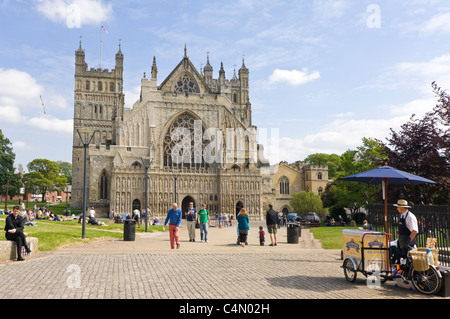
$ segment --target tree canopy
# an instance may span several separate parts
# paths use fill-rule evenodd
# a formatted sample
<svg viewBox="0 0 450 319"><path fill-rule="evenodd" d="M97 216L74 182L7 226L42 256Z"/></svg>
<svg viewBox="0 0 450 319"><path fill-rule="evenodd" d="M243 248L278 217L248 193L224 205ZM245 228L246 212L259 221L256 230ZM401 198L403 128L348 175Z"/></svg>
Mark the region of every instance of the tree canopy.
<svg viewBox="0 0 450 319"><path fill-rule="evenodd" d="M61 174L59 166L57 162L52 161L45 159L35 159L27 165L29 173L25 174L23 177L24 184L28 187L27 191L33 191L42 194L43 200L47 191L56 190L58 189L63 190L66 184L67 180L66 176L63 174Z"/></svg>

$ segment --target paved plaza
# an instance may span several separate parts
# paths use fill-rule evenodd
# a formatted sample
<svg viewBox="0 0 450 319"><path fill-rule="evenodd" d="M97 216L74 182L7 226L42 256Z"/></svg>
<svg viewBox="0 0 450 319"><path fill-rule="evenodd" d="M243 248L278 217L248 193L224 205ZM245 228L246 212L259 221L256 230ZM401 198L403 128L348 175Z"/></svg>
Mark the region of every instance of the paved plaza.
<svg viewBox="0 0 450 319"><path fill-rule="evenodd" d="M0 298L15 299L29 298L34 299L182 299L241 299L246 300L269 299L450 299L437 296L426 296L416 292L396 287L389 281L378 288L368 286L365 277L359 274L356 283L347 283L341 268L340 250L324 250L307 229L303 229L298 244L287 243L287 227L279 229L277 247L269 247L268 237L264 246L260 246L257 237L257 228L263 222L252 222L248 245L244 247L236 244L236 227L209 227L209 243L201 243L198 228L196 242L189 242L186 225L184 220L180 233L181 249L170 250L168 232L138 233L135 241L124 241L120 239L108 239L59 249L49 253L41 253L22 262L13 261L0 264L2 279L0 283ZM10 290L11 285L22 288Z"/></svg>

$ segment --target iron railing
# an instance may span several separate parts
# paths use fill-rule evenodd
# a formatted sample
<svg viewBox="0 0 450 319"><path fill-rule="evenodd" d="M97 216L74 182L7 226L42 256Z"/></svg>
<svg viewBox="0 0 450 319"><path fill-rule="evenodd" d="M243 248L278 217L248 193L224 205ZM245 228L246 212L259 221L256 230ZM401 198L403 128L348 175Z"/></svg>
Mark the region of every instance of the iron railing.
<svg viewBox="0 0 450 319"><path fill-rule="evenodd" d="M436 246L439 250L439 259L441 266L450 267L450 206L439 206L417 205L409 209L416 217L418 221L419 232L416 241L417 247L426 247L427 238L432 237L437 239ZM368 221L376 231L385 231L385 206L381 205L367 205ZM387 232L392 234L392 240L397 239L398 223L400 215L394 205L388 205L387 216L388 227Z"/></svg>

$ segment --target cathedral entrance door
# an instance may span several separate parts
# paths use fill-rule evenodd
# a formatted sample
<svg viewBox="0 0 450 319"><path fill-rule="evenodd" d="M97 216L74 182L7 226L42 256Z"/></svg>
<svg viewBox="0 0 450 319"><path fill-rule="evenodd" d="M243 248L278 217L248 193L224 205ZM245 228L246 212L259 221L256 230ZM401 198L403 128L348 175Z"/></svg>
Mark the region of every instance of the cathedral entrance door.
<svg viewBox="0 0 450 319"><path fill-rule="evenodd" d="M241 209L244 207L242 202L240 200L236 205L236 217L237 217Z"/></svg>
<svg viewBox="0 0 450 319"><path fill-rule="evenodd" d="M189 209L189 203L191 202L195 205L193 205L197 210L198 212L199 208L197 208L195 204L195 200L190 196L185 196L183 200L181 206L182 214L182 218L185 218L185 214L188 207Z"/></svg>
<svg viewBox="0 0 450 319"><path fill-rule="evenodd" d="M137 210L141 211L141 205L139 199L135 199L134 201L133 199L132 207L132 211L134 211L135 209L139 209Z"/></svg>

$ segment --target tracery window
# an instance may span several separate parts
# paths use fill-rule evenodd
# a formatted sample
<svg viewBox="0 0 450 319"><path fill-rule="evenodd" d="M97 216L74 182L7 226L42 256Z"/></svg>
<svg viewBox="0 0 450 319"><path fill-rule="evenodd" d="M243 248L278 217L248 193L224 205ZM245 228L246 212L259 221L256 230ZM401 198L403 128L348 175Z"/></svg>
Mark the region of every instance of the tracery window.
<svg viewBox="0 0 450 319"><path fill-rule="evenodd" d="M280 194L289 194L289 180L286 176L282 176L279 180L280 192Z"/></svg>
<svg viewBox="0 0 450 319"><path fill-rule="evenodd" d="M197 82L187 73L185 73L176 81L174 90L178 93L186 93L184 94L193 93L200 93L199 88Z"/></svg>
<svg viewBox="0 0 450 319"><path fill-rule="evenodd" d="M188 113L183 113L173 121L166 133L163 142L163 165L173 167L208 167L208 163L205 163L203 156L203 150L209 141L203 141L203 128L201 128L201 133L194 134L196 122L194 117ZM199 120L197 125L201 125ZM172 139L172 134L174 134L174 139ZM198 127L196 131L200 131Z"/></svg>

